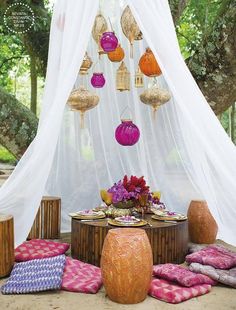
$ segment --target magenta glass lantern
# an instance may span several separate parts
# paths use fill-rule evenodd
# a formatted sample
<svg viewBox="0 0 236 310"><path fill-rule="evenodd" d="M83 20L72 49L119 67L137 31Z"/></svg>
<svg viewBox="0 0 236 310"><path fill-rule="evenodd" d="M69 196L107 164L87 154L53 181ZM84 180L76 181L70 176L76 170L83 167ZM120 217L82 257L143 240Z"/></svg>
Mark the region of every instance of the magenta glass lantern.
<svg viewBox="0 0 236 310"><path fill-rule="evenodd" d="M101 37L100 42L101 46L105 52L109 52L113 51L117 48L118 44L118 40L114 33L115 32L104 32Z"/></svg>
<svg viewBox="0 0 236 310"><path fill-rule="evenodd" d="M93 87L97 88L101 88L103 87L105 83L105 79L103 75L103 73L93 73L93 75L91 79L91 83Z"/></svg>
<svg viewBox="0 0 236 310"><path fill-rule="evenodd" d="M122 120L122 122L116 129L115 133L115 137L118 143L124 146L131 146L138 142L140 136L140 132L138 127L130 120Z"/></svg>

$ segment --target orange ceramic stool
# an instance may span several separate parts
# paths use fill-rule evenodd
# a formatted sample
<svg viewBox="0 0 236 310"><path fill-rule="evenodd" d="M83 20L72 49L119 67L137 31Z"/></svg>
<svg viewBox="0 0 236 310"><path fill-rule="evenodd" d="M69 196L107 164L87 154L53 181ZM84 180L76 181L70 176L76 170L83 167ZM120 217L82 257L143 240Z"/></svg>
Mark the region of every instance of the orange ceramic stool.
<svg viewBox="0 0 236 310"><path fill-rule="evenodd" d="M101 267L103 283L108 297L113 301L125 304L134 304L143 301L147 295L151 280L153 264L152 250L146 233L143 229L129 228L121 228L119 229L115 229L109 230L104 242L101 259Z"/></svg>
<svg viewBox="0 0 236 310"><path fill-rule="evenodd" d="M193 200L190 204L188 211L187 218L188 216L189 229L189 233L190 241L194 243L203 244L210 244L215 242L218 229L217 223L211 214L208 208L207 203L206 201L198 200Z"/></svg>

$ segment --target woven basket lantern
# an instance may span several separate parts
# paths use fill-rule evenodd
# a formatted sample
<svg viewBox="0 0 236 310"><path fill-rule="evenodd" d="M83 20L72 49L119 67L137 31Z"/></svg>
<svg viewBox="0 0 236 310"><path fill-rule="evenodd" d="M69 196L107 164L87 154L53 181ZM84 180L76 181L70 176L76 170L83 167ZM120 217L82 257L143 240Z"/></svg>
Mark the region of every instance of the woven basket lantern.
<svg viewBox="0 0 236 310"><path fill-rule="evenodd" d="M96 16L92 30L92 36L96 43L97 43L98 47L98 51L99 55L103 54L107 54L106 53L102 48L100 44L100 41L102 34L108 30L108 26L106 20L102 14L100 13Z"/></svg>
<svg viewBox="0 0 236 310"><path fill-rule="evenodd" d="M123 60L120 66L117 70L116 75L116 89L121 91L130 90L130 73L125 65L124 61Z"/></svg>
<svg viewBox="0 0 236 310"><path fill-rule="evenodd" d="M138 65L138 68L135 74L135 86L136 88L140 88L144 86L144 76L139 67Z"/></svg>
<svg viewBox="0 0 236 310"><path fill-rule="evenodd" d="M121 16L121 20L120 21L123 33L128 39L130 43L131 47L130 53L130 57L133 58L133 42L134 40L138 40L142 38L142 34L134 17L128 5L126 7Z"/></svg>
<svg viewBox="0 0 236 310"><path fill-rule="evenodd" d="M83 60L82 64L80 68L79 73L80 75L84 75L88 74L88 70L90 69L93 63L90 57L89 57L87 52L86 52L84 57Z"/></svg>
<svg viewBox="0 0 236 310"><path fill-rule="evenodd" d="M99 101L99 97L95 94L89 92L88 90L81 86L77 89L71 92L71 93L67 102L67 103L71 108L72 111L78 111L80 112L81 122L81 128L84 128L84 115L86 111L93 108L97 105Z"/></svg>
<svg viewBox="0 0 236 310"><path fill-rule="evenodd" d="M154 110L154 113L158 108L158 107L170 100L171 96L170 94L167 90L159 88L160 87L153 87L146 90L141 94L140 95L140 99L144 104L151 105Z"/></svg>

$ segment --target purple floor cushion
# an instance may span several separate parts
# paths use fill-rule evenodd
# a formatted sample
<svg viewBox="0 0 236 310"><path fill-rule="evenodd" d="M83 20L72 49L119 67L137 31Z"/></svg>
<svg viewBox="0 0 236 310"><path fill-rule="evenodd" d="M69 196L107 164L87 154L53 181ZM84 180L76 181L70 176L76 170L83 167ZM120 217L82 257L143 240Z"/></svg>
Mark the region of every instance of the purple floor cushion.
<svg viewBox="0 0 236 310"><path fill-rule="evenodd" d="M149 295L160 300L162 300L166 302L175 304L192 298L198 296L203 295L207 293L211 290L211 285L205 284L197 285L190 287L183 287L163 279L156 279L152 280L151 285L149 291Z"/></svg>
<svg viewBox="0 0 236 310"><path fill-rule="evenodd" d="M43 259L37 259L25 262L15 264L9 278L5 284L1 288L1 292L4 294L21 294L60 289L62 281L63 272L65 265L66 258L65 255L60 255L55 257Z"/></svg>
<svg viewBox="0 0 236 310"><path fill-rule="evenodd" d="M169 264L165 264L155 265L153 267L153 275L166 280L173 281L183 286L190 287L196 285L203 284L207 284L214 285L218 283L207 276L201 274L197 274L181 266L173 264L167 263Z"/></svg>
<svg viewBox="0 0 236 310"><path fill-rule="evenodd" d="M67 257L66 260L66 264L63 276L62 289L67 291L87 293L95 293L99 290L102 285L101 271L98 267L82 262L78 260Z"/></svg>
<svg viewBox="0 0 236 310"><path fill-rule="evenodd" d="M65 254L65 253L69 248L70 245L67 243L62 243L51 241L40 239L32 239L32 240L24 242L15 249L15 261L18 262L26 261L34 259L39 259L53 257L59 255Z"/></svg>
<svg viewBox="0 0 236 310"><path fill-rule="evenodd" d="M186 262L190 264L191 263L200 263L200 264L213 266L214 268L221 269L228 269L236 266L236 253L231 251L227 249L222 246L216 245L210 245L212 246L208 246L201 250L186 256Z"/></svg>
<svg viewBox="0 0 236 310"><path fill-rule="evenodd" d="M192 271L206 275L219 282L223 284L231 286L235 288L236 288L236 267L233 268L228 270L217 269L211 266L206 265L202 265L198 263L191 263L189 267Z"/></svg>

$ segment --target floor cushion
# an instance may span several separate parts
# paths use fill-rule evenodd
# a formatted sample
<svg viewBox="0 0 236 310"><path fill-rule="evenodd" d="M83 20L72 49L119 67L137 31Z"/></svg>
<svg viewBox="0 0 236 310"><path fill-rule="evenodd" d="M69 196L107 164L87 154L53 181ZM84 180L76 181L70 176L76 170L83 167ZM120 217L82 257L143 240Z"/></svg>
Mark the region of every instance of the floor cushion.
<svg viewBox="0 0 236 310"><path fill-rule="evenodd" d="M153 279L149 290L149 295L160 300L162 300L166 302L175 304L192 298L198 296L203 295L207 293L211 290L211 285L205 284L197 285L190 287L183 287L172 282L162 279Z"/></svg>
<svg viewBox="0 0 236 310"><path fill-rule="evenodd" d="M90 264L84 263L78 260L67 257L66 260L66 264L63 276L62 289L67 291L87 293L95 293L99 290L102 285L101 270L97 267Z"/></svg>
<svg viewBox="0 0 236 310"><path fill-rule="evenodd" d="M236 288L236 267L232 268L228 270L217 269L211 266L199 264L200 263L191 263L189 267L189 269L193 271L194 272L200 273L206 275L219 282L223 284L231 286L235 288Z"/></svg>
<svg viewBox="0 0 236 310"><path fill-rule="evenodd" d="M205 275L201 274L197 274L181 266L173 264L167 263L169 264L162 264L153 266L153 275L166 280L173 281L183 286L190 287L194 285L203 284L207 284L214 285L218 283L209 277Z"/></svg>
<svg viewBox="0 0 236 310"><path fill-rule="evenodd" d="M70 245L67 243L61 243L47 240L39 239L32 239L32 240L24 242L15 249L15 261L17 262L21 262L30 260L35 259L39 259L52 257L63 254L68 250Z"/></svg>
<svg viewBox="0 0 236 310"><path fill-rule="evenodd" d="M63 272L65 265L66 260L65 255L60 255L52 258L30 260L30 261L18 263L15 264L9 278L5 284L1 288L1 292L4 294L21 294L60 289L62 281Z"/></svg>
<svg viewBox="0 0 236 310"><path fill-rule="evenodd" d="M186 262L190 264L191 263L200 263L200 264L213 266L214 268L221 269L229 269L236 266L236 253L229 250L222 246L216 245L210 245L212 246L208 246L201 250L193 253L186 256Z"/></svg>

